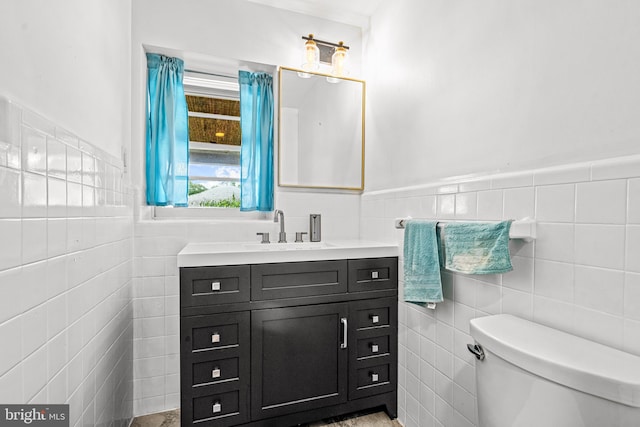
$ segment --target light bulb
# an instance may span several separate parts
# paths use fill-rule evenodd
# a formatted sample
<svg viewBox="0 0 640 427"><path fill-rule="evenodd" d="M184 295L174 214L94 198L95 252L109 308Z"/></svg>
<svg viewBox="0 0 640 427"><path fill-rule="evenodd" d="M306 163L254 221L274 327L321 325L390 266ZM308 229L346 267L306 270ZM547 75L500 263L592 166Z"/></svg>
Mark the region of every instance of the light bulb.
<svg viewBox="0 0 640 427"><path fill-rule="evenodd" d="M347 49L343 47L343 43L342 40L336 48L332 56L332 75L337 77L341 77L347 75Z"/></svg>
<svg viewBox="0 0 640 427"><path fill-rule="evenodd" d="M302 69L308 71L316 71L319 67L319 49L314 40L313 39L313 34L309 34L309 40L305 41Z"/></svg>

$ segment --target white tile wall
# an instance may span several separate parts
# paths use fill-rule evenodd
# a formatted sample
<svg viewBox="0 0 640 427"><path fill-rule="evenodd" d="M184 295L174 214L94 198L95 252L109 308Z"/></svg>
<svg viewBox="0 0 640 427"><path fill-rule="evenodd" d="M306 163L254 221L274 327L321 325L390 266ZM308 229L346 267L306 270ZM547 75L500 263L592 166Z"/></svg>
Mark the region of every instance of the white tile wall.
<svg viewBox="0 0 640 427"><path fill-rule="evenodd" d="M361 237L396 242L402 247L403 232L394 229L393 218L410 215L409 206L432 206L435 198L437 209L421 211L425 218L497 220L529 216L537 219L537 240L531 244L511 240L510 246L514 271L501 275L486 276L443 273L445 300L434 312L416 305L400 302L399 359L399 417L404 426L429 426L452 427L476 425L475 360L465 348L470 341L468 322L471 318L496 313L512 313L640 356L640 219L640 155L603 161L483 178L471 184L447 182L447 193L442 195L438 183L425 183L424 187L365 193L362 199Z"/></svg>
<svg viewBox="0 0 640 427"><path fill-rule="evenodd" d="M0 356L0 401L6 403L70 403L70 426L95 425L121 427L127 426L132 415L132 373L133 335L131 293L132 273L132 203L122 184L122 168L119 160L88 144L79 148L78 138L36 114L0 97L0 314L0 342L4 343ZM115 171L114 181L99 183L92 178L92 164ZM118 194L119 204L96 203L91 196L95 190ZM78 159L85 159L87 166L81 176Z"/></svg>

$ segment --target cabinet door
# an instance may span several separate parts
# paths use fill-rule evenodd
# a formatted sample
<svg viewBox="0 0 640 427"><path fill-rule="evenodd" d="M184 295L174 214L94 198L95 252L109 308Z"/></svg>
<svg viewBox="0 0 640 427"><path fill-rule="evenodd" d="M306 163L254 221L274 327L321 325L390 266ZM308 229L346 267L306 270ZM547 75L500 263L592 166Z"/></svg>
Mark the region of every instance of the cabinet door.
<svg viewBox="0 0 640 427"><path fill-rule="evenodd" d="M252 346L252 411L253 419L275 416L342 403L347 401L347 372L348 354L346 336L348 305L343 303L296 307L252 311Z"/></svg>

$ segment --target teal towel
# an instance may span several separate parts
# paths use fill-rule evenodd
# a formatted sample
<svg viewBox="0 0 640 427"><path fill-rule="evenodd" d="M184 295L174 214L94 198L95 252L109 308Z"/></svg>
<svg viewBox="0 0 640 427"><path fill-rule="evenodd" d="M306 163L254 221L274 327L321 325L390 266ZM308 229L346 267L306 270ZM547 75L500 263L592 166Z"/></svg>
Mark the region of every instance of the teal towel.
<svg viewBox="0 0 640 427"><path fill-rule="evenodd" d="M512 267L508 246L511 221L505 221L497 223L447 223L444 228L444 250L445 268L452 271L469 274L496 274L511 271Z"/></svg>
<svg viewBox="0 0 640 427"><path fill-rule="evenodd" d="M408 302L417 303L439 302L443 301L442 286L440 272L438 244L436 230L437 223L432 221L426 221L408 220L405 225L404 248L404 300Z"/></svg>

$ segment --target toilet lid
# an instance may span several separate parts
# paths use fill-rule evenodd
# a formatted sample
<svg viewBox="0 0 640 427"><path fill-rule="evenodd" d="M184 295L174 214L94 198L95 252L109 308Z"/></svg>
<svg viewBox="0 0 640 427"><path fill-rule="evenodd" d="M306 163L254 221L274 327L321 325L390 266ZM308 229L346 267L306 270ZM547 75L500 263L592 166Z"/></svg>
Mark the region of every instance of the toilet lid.
<svg viewBox="0 0 640 427"><path fill-rule="evenodd" d="M471 336L485 349L513 364L534 374L575 389L629 406L640 407L640 357L548 327L506 314L471 319Z"/></svg>

